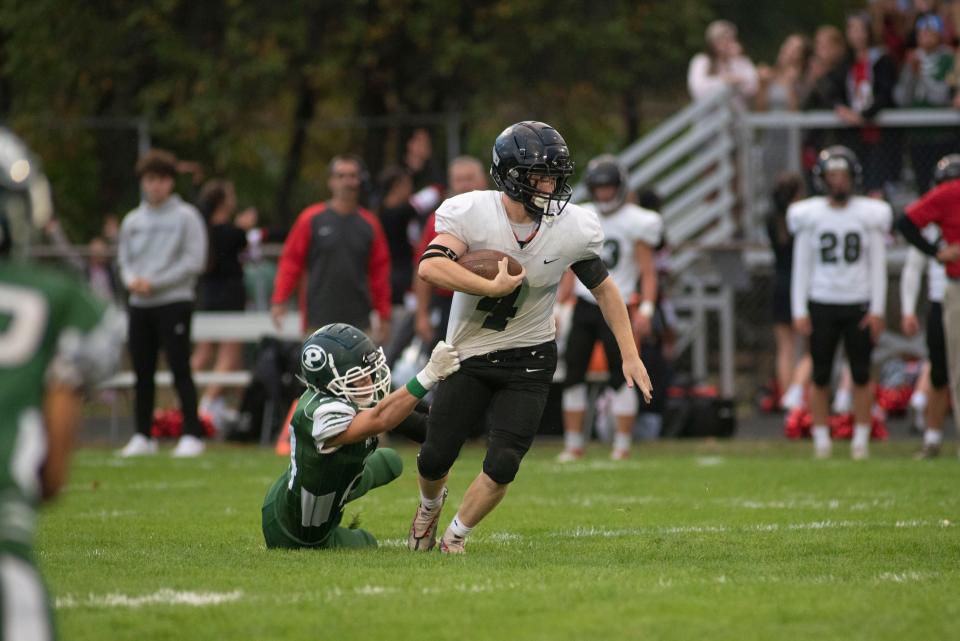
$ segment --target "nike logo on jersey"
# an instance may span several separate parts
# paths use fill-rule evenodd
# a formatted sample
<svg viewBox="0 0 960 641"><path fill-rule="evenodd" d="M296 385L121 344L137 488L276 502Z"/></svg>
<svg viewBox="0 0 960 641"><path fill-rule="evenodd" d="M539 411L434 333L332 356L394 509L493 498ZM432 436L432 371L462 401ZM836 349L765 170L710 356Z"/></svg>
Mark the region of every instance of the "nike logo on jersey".
<svg viewBox="0 0 960 641"><path fill-rule="evenodd" d="M524 370L528 373L532 373L536 372L545 371L541 368L542 369L533 369L527 368Z"/></svg>
<svg viewBox="0 0 960 641"><path fill-rule="evenodd" d="M318 234L323 237L330 235L334 231L332 227L322 227L318 229Z"/></svg>
<svg viewBox="0 0 960 641"><path fill-rule="evenodd" d="M550 260L544 259L543 264L549 264L558 260L559 260L559 258L555 258Z"/></svg>

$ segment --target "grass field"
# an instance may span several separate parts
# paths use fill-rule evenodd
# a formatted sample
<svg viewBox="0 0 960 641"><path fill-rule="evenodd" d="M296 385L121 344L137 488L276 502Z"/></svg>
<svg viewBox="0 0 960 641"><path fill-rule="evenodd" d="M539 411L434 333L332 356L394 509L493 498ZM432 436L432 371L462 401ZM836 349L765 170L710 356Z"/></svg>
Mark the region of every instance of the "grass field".
<svg viewBox="0 0 960 641"><path fill-rule="evenodd" d="M284 467L284 459L258 450L219 449L197 460L150 459L124 462L101 450L79 452L68 490L40 522L39 559L56 601L62 639L387 639L391 640L563 639L960 639L960 462L952 454L933 462L912 462L908 443L875 445L872 460L854 464L837 450L834 461L810 461L809 443L724 443L662 443L642 448L630 462L610 463L598 447L586 461L565 467L553 463L557 445L536 445L504 503L472 535L465 558L410 554L402 545L416 502L413 449L400 449L407 468L402 478L348 506L346 520L356 513L381 542L381 549L362 552L265 551L260 532L260 505L266 489ZM451 498L441 522L448 523L465 488L479 468L483 451L467 448L453 473Z"/></svg>

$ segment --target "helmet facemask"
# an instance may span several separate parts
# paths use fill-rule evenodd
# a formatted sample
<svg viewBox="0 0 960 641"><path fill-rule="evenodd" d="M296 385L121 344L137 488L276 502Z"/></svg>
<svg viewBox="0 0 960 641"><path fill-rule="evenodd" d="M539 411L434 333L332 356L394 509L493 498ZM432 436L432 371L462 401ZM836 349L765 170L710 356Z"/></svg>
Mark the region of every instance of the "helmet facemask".
<svg viewBox="0 0 960 641"><path fill-rule="evenodd" d="M368 354L363 359L369 363L363 366L354 366L348 369L344 373L340 373L332 355L329 356L330 360L329 366L334 375L327 388L333 395L354 403L361 409L368 409L373 407L383 400L390 391L391 383L391 375L382 347Z"/></svg>
<svg viewBox="0 0 960 641"><path fill-rule="evenodd" d="M568 178L573 174L573 168L569 162L553 168L545 164L538 164L527 168L519 167L511 169L508 173L508 181L513 183L511 190L505 189L506 193L513 199L518 201L523 205L526 212L535 220L539 220L544 216L557 216L562 212L572 195L572 189L568 182ZM554 178L556 182L553 191L544 191L537 187L535 178L540 176Z"/></svg>

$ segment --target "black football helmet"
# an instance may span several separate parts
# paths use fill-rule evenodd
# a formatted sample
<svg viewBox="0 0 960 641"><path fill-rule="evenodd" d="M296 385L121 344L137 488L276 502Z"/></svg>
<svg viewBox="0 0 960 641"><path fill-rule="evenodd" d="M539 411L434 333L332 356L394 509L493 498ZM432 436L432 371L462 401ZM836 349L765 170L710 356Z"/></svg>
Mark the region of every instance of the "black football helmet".
<svg viewBox="0 0 960 641"><path fill-rule="evenodd" d="M570 200L572 189L568 183L574 167L566 143L557 130L545 123L533 121L524 121L511 125L496 138L492 152L492 164L490 173L497 186L513 200L522 203L527 213L538 222L542 216L558 216ZM533 175L557 177L553 193L540 190L530 182Z"/></svg>
<svg viewBox="0 0 960 641"><path fill-rule="evenodd" d="M836 169L845 169L849 172L854 192L860 191L862 183L862 167L855 153L847 147L840 145L835 145L823 149L818 155L817 161L812 170L814 185L818 193L826 194L828 189L825 179L827 172Z"/></svg>
<svg viewBox="0 0 960 641"><path fill-rule="evenodd" d="M608 154L603 154L591 160L586 168L585 183L592 196L595 188L603 186L613 186L617 188L616 196L613 200L605 202L597 202L594 196L594 204L600 213L609 214L619 209L625 203L628 189L628 179L626 169L615 156Z"/></svg>
<svg viewBox="0 0 960 641"><path fill-rule="evenodd" d="M382 348L377 348L371 339L354 326L343 323L333 323L320 328L307 338L301 349L301 381L310 388L324 394L329 394L354 404L361 409L373 407L389 393L391 385L391 375Z"/></svg>
<svg viewBox="0 0 960 641"><path fill-rule="evenodd" d="M960 154L950 154L940 159L937 164L934 172L933 181L936 186L946 182L960 178Z"/></svg>
<svg viewBox="0 0 960 641"><path fill-rule="evenodd" d="M43 227L52 217L53 209L49 184L40 164L20 138L7 129L0 126L0 256L11 254L15 248L19 252L25 250L34 231Z"/></svg>

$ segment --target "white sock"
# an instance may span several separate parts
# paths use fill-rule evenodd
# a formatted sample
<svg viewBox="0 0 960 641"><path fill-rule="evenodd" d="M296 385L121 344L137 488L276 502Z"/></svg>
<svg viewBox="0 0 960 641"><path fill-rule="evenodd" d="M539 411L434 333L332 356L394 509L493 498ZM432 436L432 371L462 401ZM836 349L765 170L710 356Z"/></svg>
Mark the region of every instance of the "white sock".
<svg viewBox="0 0 960 641"><path fill-rule="evenodd" d="M564 434L565 449L569 451L578 450L584 450L585 440L583 432L569 432L569 431Z"/></svg>
<svg viewBox="0 0 960 641"><path fill-rule="evenodd" d="M831 440L829 428L823 425L817 425L812 428L813 439L816 447L825 447L830 445Z"/></svg>
<svg viewBox="0 0 960 641"><path fill-rule="evenodd" d="M616 433L614 437L613 446L614 450L625 451L630 449L632 442L632 434L626 434Z"/></svg>
<svg viewBox="0 0 960 641"><path fill-rule="evenodd" d="M921 391L915 391L912 395L910 401L910 405L914 410L922 411L926 407L927 401L927 397L925 393Z"/></svg>
<svg viewBox="0 0 960 641"><path fill-rule="evenodd" d="M425 497L421 490L420 497L421 505L426 509L431 511L438 508L442 505L443 501L443 492L442 488L440 492L435 498L431 499Z"/></svg>
<svg viewBox="0 0 960 641"><path fill-rule="evenodd" d="M924 445L931 446L937 446L941 444L943 439L943 435L942 430L927 427L924 433L924 440L923 438Z"/></svg>
<svg viewBox="0 0 960 641"><path fill-rule="evenodd" d="M871 426L864 424L856 424L854 430L853 445L858 446L863 446L869 443L871 432Z"/></svg>
<svg viewBox="0 0 960 641"><path fill-rule="evenodd" d="M465 538L469 535L473 528L465 525L461 520L458 513L453 519L448 529L454 535L460 538Z"/></svg>

